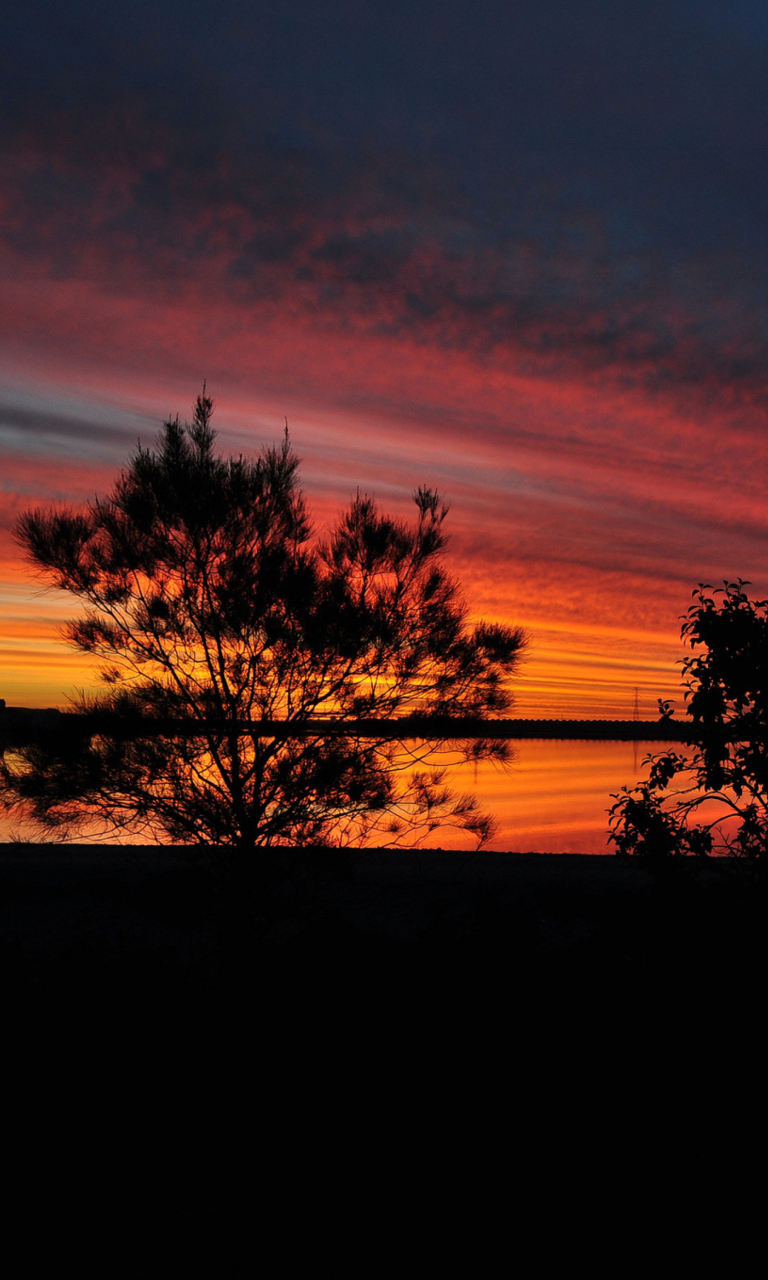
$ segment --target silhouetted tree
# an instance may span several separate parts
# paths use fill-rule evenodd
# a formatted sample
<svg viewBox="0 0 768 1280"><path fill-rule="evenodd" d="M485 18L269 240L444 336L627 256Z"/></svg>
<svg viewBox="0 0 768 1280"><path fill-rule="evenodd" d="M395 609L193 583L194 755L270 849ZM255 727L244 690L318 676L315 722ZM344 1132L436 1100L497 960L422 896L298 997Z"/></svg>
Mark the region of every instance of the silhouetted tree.
<svg viewBox="0 0 768 1280"><path fill-rule="evenodd" d="M465 604L443 567L445 505L427 488L415 493L416 519L412 525L381 515L371 498L358 496L324 543L313 539L287 431L282 446L264 449L255 460L221 457L214 451L213 401L198 396L191 426L166 421L157 450L138 448L108 497L80 511L34 511L20 520L17 538L46 581L83 601L86 612L68 626L68 638L78 649L102 661L103 692L77 701L77 709L142 723L175 717L195 731L171 737L100 734L34 745L5 757L5 801L47 826L249 849L260 845L412 842L443 824L455 824L483 842L493 826L471 797L446 788L437 744L335 736L283 739L259 731L259 721L395 717L413 713L454 717L495 715L510 706L509 682L524 643L520 630L494 625L467 626ZM504 756L504 744L481 742L465 749L475 757Z"/></svg>
<svg viewBox="0 0 768 1280"><path fill-rule="evenodd" d="M683 663L686 705L693 724L693 753L669 751L645 759L650 768L648 779L635 788L623 788L610 811L610 837L620 853L657 857L718 852L754 857L764 853L768 839L768 600L750 600L743 587L750 585L739 579L713 591L709 585L700 584L683 622L682 637L694 651ZM691 819L702 811L706 805L706 820L695 823Z"/></svg>

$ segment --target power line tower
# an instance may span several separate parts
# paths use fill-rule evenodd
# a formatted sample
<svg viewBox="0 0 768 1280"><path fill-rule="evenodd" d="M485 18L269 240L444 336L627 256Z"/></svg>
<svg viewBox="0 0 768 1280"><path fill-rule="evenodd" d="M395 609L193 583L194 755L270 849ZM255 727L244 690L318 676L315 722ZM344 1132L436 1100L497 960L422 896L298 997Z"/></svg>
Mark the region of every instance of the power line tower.
<svg viewBox="0 0 768 1280"><path fill-rule="evenodd" d="M637 722L640 718L639 697L639 691L638 687L635 687L634 696L633 717L633 721Z"/></svg>

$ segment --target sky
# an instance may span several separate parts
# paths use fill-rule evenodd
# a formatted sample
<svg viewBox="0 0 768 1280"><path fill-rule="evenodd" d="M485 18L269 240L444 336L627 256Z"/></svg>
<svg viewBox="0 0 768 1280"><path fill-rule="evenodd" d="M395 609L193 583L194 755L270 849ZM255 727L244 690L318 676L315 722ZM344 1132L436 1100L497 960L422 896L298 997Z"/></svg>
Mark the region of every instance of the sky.
<svg viewBox="0 0 768 1280"><path fill-rule="evenodd" d="M168 414L187 415L204 379L215 400L221 449L240 454L276 440L287 420L319 533L359 489L403 516L419 483L437 488L451 501L449 565L463 586L472 616L523 624L531 639L515 702L517 715L630 717L655 715L657 697L680 698L679 620L697 583L742 577L767 594L766 330L768 326L768 9L756 0L390 0L387 4L333 0L167 0L149 3L10 0L0 50L0 694L17 705L61 705L95 673L58 638L72 602L41 590L12 539L14 520L32 505L82 502L106 492L139 439L149 444Z"/></svg>

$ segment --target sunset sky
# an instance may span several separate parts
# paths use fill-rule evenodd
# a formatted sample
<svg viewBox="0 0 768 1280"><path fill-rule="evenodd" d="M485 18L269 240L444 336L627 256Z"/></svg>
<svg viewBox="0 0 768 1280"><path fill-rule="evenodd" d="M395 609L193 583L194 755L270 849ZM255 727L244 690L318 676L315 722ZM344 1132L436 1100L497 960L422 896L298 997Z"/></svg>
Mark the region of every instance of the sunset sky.
<svg viewBox="0 0 768 1280"><path fill-rule="evenodd" d="M0 449L0 696L22 705L60 705L91 673L57 638L70 602L41 592L10 538L15 517L33 504L84 500L106 491L139 438L149 444L168 414L186 414L206 378L223 449L240 453L276 440L286 416L319 531L360 487L404 515L416 484L435 486L450 500L451 567L463 584L473 615L524 624L531 642L517 697L517 714L631 717L637 687L643 716L655 715L657 697L679 696L679 619L697 582L742 576L766 594L768 231L768 8L757 0L251 0L11 1L0 53Z"/></svg>

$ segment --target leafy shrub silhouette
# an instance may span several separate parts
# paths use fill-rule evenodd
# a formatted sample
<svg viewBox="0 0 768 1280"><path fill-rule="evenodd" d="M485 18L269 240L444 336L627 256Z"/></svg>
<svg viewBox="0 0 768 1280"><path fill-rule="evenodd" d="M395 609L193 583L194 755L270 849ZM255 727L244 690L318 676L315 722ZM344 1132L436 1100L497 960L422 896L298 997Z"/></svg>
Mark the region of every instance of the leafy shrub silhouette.
<svg viewBox="0 0 768 1280"><path fill-rule="evenodd" d="M751 584L741 579L716 589L701 583L693 593L695 601L683 619L681 636L693 651L683 662L686 709L692 721L692 752L690 757L674 750L647 757L644 763L650 766L648 779L634 788L621 788L610 811L610 837L620 854L639 855L653 859L685 855L708 856L714 852L756 858L765 852L768 835L768 600L751 600L744 589ZM691 821L707 805L710 816L704 821Z"/></svg>

